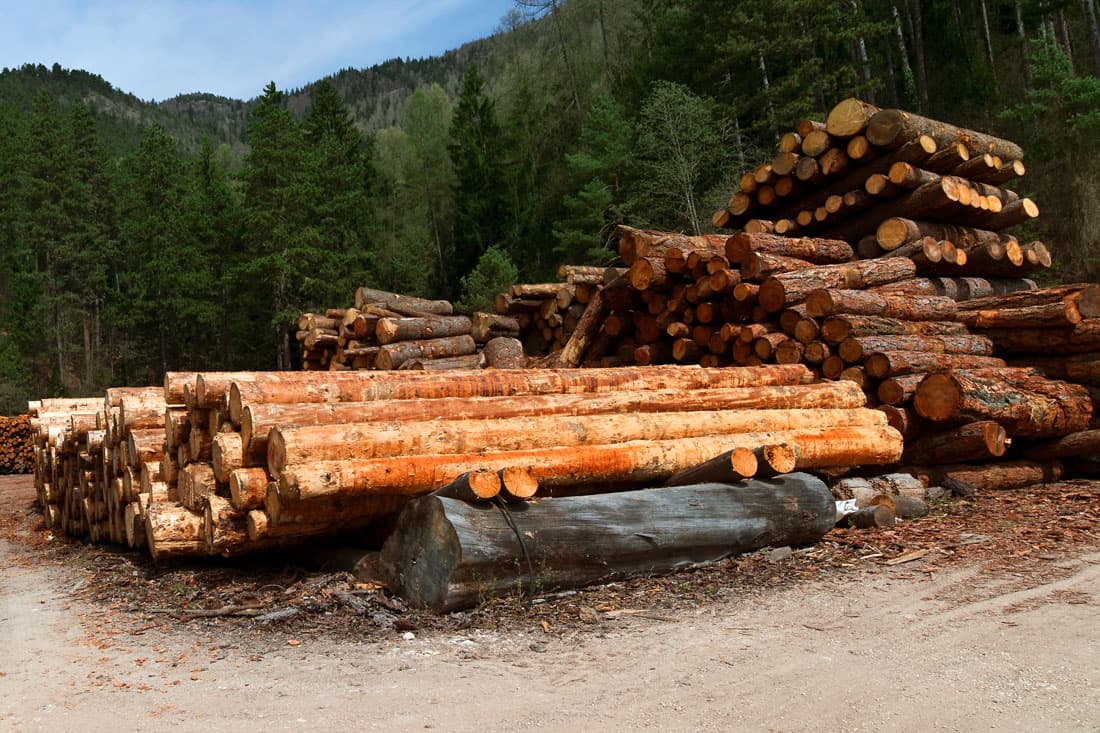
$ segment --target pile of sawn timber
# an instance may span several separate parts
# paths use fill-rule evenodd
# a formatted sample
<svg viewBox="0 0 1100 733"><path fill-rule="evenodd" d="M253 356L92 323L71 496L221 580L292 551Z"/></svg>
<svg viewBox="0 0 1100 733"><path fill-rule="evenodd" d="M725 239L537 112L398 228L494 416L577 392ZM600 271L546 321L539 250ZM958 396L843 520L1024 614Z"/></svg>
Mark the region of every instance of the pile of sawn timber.
<svg viewBox="0 0 1100 733"><path fill-rule="evenodd" d="M13 417L0 416L0 475L31 473L33 466L33 447L31 423L28 415L21 415Z"/></svg>
<svg viewBox="0 0 1100 733"><path fill-rule="evenodd" d="M356 290L354 307L327 310L324 315L305 312L299 317L297 339L302 345L302 368L309 371L390 370L434 370L494 368L522 368L525 364L522 345L514 337L519 335L519 325L491 314L478 313L470 317L455 314L452 304L445 300L430 300L364 287Z"/></svg>
<svg viewBox="0 0 1100 733"><path fill-rule="evenodd" d="M806 368L794 365L749 369L659 367L604 370L488 370L448 372L356 372L321 374L306 372L168 373L163 388L114 388L101 400L43 401L36 418L36 484L49 526L71 535L147 548L155 558L210 554L232 555L277 547L312 537L359 529L397 513L413 498L438 491L445 496L488 498L499 492L514 500L540 495L579 494L684 482L675 475L719 458L699 479L752 477L762 463L767 474L832 466L890 464L901 458L901 439L881 412L864 408L864 395L852 383L813 384Z"/></svg>

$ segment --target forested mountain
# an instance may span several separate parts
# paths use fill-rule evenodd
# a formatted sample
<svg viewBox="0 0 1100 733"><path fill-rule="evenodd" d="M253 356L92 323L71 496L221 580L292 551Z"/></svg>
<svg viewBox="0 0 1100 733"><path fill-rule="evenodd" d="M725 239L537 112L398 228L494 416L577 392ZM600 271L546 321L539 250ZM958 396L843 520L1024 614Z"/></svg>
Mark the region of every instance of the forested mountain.
<svg viewBox="0 0 1100 733"><path fill-rule="evenodd" d="M294 367L293 316L303 310L347 304L357 283L455 299L474 308L516 271L524 279L546 278L560 262L610 262L606 238L616 222L688 231L703 231L743 170L770 155L779 133L847 96L859 95L882 106L900 106L1014 138L1027 149L1029 174L1019 185L1043 206L1042 231L1066 279L1095 278L1100 247L1096 128L1100 123L1100 40L1093 0L519 0L496 34L434 58L390 61L367 69L346 69L297 91L269 86L248 102L194 93L158 102L139 100L91 72L31 65L0 72L0 412L17 410L27 395L90 393L107 384L156 382L165 369Z"/></svg>

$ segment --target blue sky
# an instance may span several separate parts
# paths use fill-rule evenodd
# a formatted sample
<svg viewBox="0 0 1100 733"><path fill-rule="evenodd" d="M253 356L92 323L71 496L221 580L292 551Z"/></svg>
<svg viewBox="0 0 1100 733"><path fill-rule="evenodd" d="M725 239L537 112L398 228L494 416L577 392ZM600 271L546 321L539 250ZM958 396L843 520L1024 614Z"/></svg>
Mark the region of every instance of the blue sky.
<svg viewBox="0 0 1100 733"><path fill-rule="evenodd" d="M169 0L142 2L131 0L44 0L34 3L5 3L0 28L0 67L15 67L29 62L83 69L99 74L116 87L145 99L161 100L183 93L199 91L246 99L257 96L268 81L274 80L280 89L294 88L347 67L366 67L393 57L418 57L434 55L491 33L513 4L511 0L318 0L273 0L266 2L243 0Z"/></svg>

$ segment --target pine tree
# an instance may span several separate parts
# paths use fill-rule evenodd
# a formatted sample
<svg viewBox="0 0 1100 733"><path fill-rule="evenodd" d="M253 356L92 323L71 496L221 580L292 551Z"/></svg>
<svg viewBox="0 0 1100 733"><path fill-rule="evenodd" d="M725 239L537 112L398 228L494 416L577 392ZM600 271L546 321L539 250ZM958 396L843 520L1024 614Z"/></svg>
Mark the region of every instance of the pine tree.
<svg viewBox="0 0 1100 733"><path fill-rule="evenodd" d="M450 157L455 171L455 196L454 253L448 264L446 280L449 292L458 292L461 277L474 268L482 253L491 246L504 244L504 234L508 228L504 220L506 207L501 131L496 120L494 104L485 91L484 83L476 67L472 65L463 76L461 92L451 125Z"/></svg>

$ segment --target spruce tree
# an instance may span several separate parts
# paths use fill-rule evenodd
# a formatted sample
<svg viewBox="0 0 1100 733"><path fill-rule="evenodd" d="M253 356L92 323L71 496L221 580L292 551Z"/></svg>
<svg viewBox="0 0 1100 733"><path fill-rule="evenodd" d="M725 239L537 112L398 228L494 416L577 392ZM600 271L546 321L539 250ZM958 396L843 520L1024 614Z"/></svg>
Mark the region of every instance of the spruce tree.
<svg viewBox="0 0 1100 733"><path fill-rule="evenodd" d="M506 201L501 130L496 119L494 103L486 92L483 80L475 66L470 66L463 76L461 90L451 126L449 151L455 174L455 195L454 254L448 262L446 281L449 293L458 292L461 278L475 267L482 253L492 245L506 244L504 235L508 228L505 221Z"/></svg>

